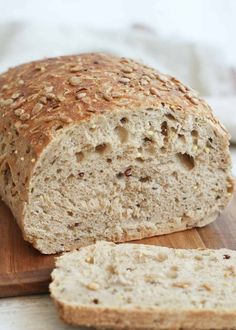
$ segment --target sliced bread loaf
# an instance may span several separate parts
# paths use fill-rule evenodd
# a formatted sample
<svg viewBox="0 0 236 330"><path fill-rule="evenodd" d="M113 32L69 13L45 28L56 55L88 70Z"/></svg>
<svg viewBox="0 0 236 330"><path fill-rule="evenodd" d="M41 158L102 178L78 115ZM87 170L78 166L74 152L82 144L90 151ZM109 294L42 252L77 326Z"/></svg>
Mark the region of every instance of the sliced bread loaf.
<svg viewBox="0 0 236 330"><path fill-rule="evenodd" d="M0 194L15 216L25 238L44 254L68 250L101 240L107 240L119 242L178 231L197 226L201 227L214 220L230 200L233 190L233 183L230 169L229 138L228 134L215 117L207 104L197 94L174 78L131 60L100 54L85 54L78 56L70 56L44 60L19 66L0 76Z"/></svg>
<svg viewBox="0 0 236 330"><path fill-rule="evenodd" d="M50 286L51 294L59 310L60 317L66 322L76 325L83 325L111 329L192 329L236 329L236 251L224 249L218 250L188 250L172 249L163 247L132 244L115 245L114 243L98 242L97 243L73 252L65 254L57 259L56 268L51 275L53 280Z"/></svg>

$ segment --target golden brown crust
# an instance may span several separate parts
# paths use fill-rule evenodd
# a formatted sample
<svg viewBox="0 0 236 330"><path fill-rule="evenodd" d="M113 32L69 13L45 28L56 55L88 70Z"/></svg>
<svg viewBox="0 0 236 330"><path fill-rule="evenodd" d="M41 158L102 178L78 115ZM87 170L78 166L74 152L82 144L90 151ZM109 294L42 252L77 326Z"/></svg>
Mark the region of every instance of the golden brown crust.
<svg viewBox="0 0 236 330"><path fill-rule="evenodd" d="M209 107L196 93L185 86L173 77L164 75L153 69L129 59L114 57L103 54L94 53L75 56L67 56L42 60L21 65L8 71L0 76L0 105L1 115L4 122L10 122L33 147L36 154L39 154L50 141L53 131L71 123L87 119L94 115L123 108L136 109L148 107L157 107L161 102L181 112L184 117L186 112L197 111L217 124L219 122L213 117Z"/></svg>
<svg viewBox="0 0 236 330"><path fill-rule="evenodd" d="M106 307L86 307L69 305L60 302L53 299L58 308L60 318L67 323L74 325L78 325L91 326L104 329L149 330L159 329L178 330L178 329L189 330L232 329L231 330L236 329L236 315L235 310L223 310L215 311L217 310L198 309L200 310L188 309L178 310L176 309L170 310L158 308L150 309L118 309Z"/></svg>

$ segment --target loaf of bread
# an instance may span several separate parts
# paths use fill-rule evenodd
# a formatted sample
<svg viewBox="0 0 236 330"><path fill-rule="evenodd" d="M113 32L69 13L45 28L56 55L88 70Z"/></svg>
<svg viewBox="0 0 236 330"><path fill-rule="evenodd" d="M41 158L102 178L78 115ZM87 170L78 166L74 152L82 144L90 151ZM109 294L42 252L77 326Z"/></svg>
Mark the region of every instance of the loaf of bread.
<svg viewBox="0 0 236 330"><path fill-rule="evenodd" d="M51 294L59 310L60 317L68 323L110 329L141 329L145 330L154 329L187 329L191 330L218 329L236 329L236 251L224 249L218 250L183 250L137 244L124 244L118 245L106 242L97 242L97 243L73 252L67 253L57 259L56 268L51 275L53 280L50 286Z"/></svg>
<svg viewBox="0 0 236 330"><path fill-rule="evenodd" d="M0 194L15 216L25 238L43 253L53 253L72 249L101 240L120 242L178 231L197 226L201 227L213 221L228 203L233 191L233 183L230 170L229 135L212 113L208 105L193 91L174 78L131 60L100 54L86 54L78 56L59 57L22 65L12 69L0 76Z"/></svg>

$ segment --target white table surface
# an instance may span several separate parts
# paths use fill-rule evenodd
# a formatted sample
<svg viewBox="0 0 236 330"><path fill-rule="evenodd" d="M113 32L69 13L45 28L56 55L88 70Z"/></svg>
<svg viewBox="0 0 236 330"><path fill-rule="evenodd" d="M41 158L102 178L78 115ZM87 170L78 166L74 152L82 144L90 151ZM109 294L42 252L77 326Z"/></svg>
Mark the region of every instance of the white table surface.
<svg viewBox="0 0 236 330"><path fill-rule="evenodd" d="M7 298L0 299L0 330L65 330L74 329L74 328L63 324L57 317L56 310L48 294L43 295L38 295L25 297ZM236 147L232 148L233 164L233 172L236 177Z"/></svg>

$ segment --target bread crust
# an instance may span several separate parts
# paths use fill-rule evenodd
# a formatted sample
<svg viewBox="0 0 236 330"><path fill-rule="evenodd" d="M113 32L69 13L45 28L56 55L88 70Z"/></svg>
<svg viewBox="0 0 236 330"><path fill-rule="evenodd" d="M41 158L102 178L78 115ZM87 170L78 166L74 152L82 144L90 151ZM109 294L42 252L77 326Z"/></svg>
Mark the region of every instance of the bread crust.
<svg viewBox="0 0 236 330"><path fill-rule="evenodd" d="M236 314L235 310L218 311L205 309L200 311L188 309L182 310L164 310L160 308L155 308L151 310L146 309L117 309L97 307L95 308L73 306L59 302L53 299L58 309L59 315L62 320L72 325L81 325L103 329L140 330L155 330L159 329L172 330L177 330L181 329L186 330L193 330L228 329L232 330L236 329Z"/></svg>
<svg viewBox="0 0 236 330"><path fill-rule="evenodd" d="M59 125L64 126L85 120L102 113L124 109L136 110L142 108L157 107L163 103L182 113L183 118L196 111L206 119L211 120L222 133L225 139L228 140L229 134L213 115L210 107L196 92L184 85L176 78L163 74L158 71L129 59L116 57L104 54L92 53L73 56L65 56L37 61L21 65L10 69L5 73L0 75L0 103L3 125L10 121L10 129L16 128L19 132L19 139L24 138L33 148L36 157L38 156L53 137L54 129ZM16 109L24 109L23 113L17 113Z"/></svg>

